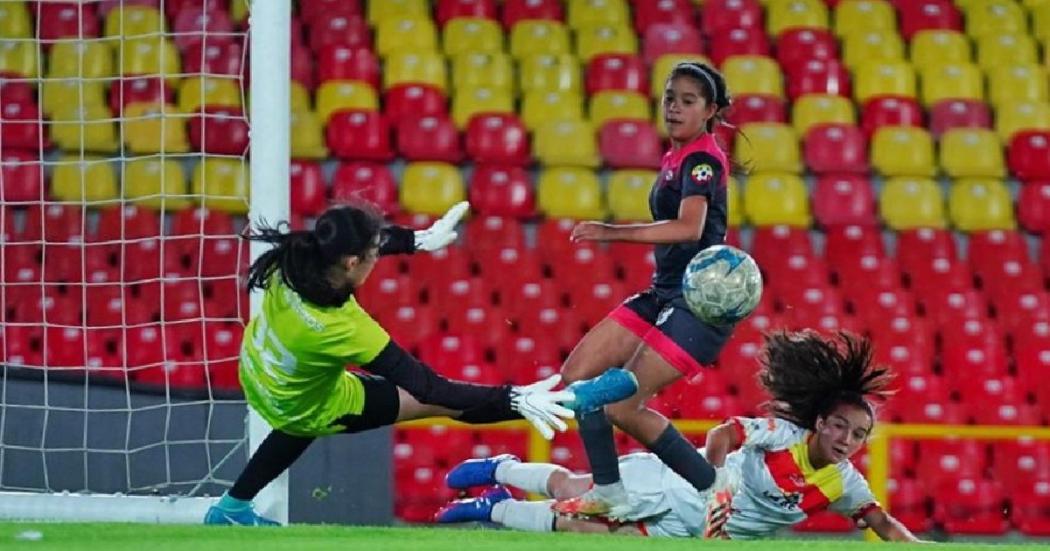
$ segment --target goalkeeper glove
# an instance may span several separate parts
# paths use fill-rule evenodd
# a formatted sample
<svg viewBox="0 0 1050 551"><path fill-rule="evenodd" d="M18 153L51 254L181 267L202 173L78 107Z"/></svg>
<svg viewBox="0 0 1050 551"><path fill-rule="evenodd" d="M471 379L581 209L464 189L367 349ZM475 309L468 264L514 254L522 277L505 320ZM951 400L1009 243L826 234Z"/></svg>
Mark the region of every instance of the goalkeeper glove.
<svg viewBox="0 0 1050 551"><path fill-rule="evenodd" d="M415 249L431 252L445 248L457 238L458 234L455 230L456 226L469 209L469 203L464 201L456 204L442 217L425 230L418 230L414 232L414 241Z"/></svg>
<svg viewBox="0 0 1050 551"><path fill-rule="evenodd" d="M571 402L575 400L575 395L571 390L550 391L561 382L561 375L554 375L546 379L526 386L514 386L511 390L511 408L520 414L536 428L546 440L550 440L554 435L554 431L564 432L567 428L567 424L562 418L574 418L574 412L570 409L559 404L559 402Z"/></svg>

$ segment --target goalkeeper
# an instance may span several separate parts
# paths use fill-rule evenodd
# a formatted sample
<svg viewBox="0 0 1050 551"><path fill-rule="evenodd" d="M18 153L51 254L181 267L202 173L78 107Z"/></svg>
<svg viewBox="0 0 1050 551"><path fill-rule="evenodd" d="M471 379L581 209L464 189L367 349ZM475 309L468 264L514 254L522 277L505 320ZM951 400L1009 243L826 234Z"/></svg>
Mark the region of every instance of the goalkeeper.
<svg viewBox="0 0 1050 551"><path fill-rule="evenodd" d="M316 437L339 433L356 433L411 419L446 416L468 423L489 423L525 417L548 439L555 429L565 430L564 418L574 414L556 402L572 400L573 391L550 392L560 379L554 377L526 387L476 385L444 379L393 342L384 329L358 304L353 291L366 281L380 255L441 250L456 238L455 226L469 206L461 202L427 230L416 231L396 226L384 226L382 217L368 207L334 206L320 216L314 230L283 232L273 227L263 227L245 237L276 245L251 264L247 286L265 291L261 308L246 327L240 358L240 379L248 404L273 427L231 488L207 511L205 524L277 525L254 511L251 501L263 488L295 462ZM357 365L371 375L347 372L347 364Z"/></svg>

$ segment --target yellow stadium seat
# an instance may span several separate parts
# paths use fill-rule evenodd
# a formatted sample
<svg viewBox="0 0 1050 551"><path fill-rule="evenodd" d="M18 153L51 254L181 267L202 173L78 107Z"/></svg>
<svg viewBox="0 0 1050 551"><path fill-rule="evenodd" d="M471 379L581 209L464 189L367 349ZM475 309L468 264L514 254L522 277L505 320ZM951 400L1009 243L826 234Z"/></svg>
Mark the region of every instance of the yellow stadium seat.
<svg viewBox="0 0 1050 551"><path fill-rule="evenodd" d="M995 115L996 129L1002 143L1007 144L1016 132L1027 129L1050 130L1050 105L1045 102L1008 102L997 107Z"/></svg>
<svg viewBox="0 0 1050 551"><path fill-rule="evenodd" d="M375 111L379 109L379 104L376 92L368 83L360 81L344 80L333 80L321 84L316 93L317 115L325 125L333 113L340 110L360 110Z"/></svg>
<svg viewBox="0 0 1050 551"><path fill-rule="evenodd" d="M106 78L114 75L113 53L110 47L99 42L70 42L59 42L53 45L49 54L48 63L48 76L54 78Z"/></svg>
<svg viewBox="0 0 1050 551"><path fill-rule="evenodd" d="M651 116L648 98L636 92L620 91L602 91L591 96L589 108L590 121L596 129L600 129L606 122L616 119L634 119L648 121Z"/></svg>
<svg viewBox="0 0 1050 551"><path fill-rule="evenodd" d="M828 28L828 10L824 2L820 0L780 0L767 5L766 16L767 33L772 37L776 37L785 30L799 27Z"/></svg>
<svg viewBox="0 0 1050 551"><path fill-rule="evenodd" d="M580 92L582 87L580 66L575 56L568 54L533 54L520 59L519 66L520 87L523 95L532 92L565 91Z"/></svg>
<svg viewBox="0 0 1050 551"><path fill-rule="evenodd" d="M834 32L840 37L847 37L858 32L881 31L896 32L896 12L893 6L883 0L844 0L836 5L834 11Z"/></svg>
<svg viewBox="0 0 1050 551"><path fill-rule="evenodd" d="M383 20L377 27L375 41L377 54L384 58L393 54L404 53L429 52L438 50L437 30L435 24L428 18L409 19L405 18Z"/></svg>
<svg viewBox="0 0 1050 551"><path fill-rule="evenodd" d="M138 154L146 154L162 152L169 153L177 153L186 152L190 149L187 135L186 118L174 105L165 105L152 102L133 103L126 106L121 121L123 128L123 137L129 151Z"/></svg>
<svg viewBox="0 0 1050 551"><path fill-rule="evenodd" d="M179 108L185 113L198 113L203 106L216 107L242 108L242 91L237 81L231 78L211 77L190 77L181 81L178 92Z"/></svg>
<svg viewBox="0 0 1050 551"><path fill-rule="evenodd" d="M51 194L57 201L79 203L87 203L93 207L103 203L118 201L120 199L119 188L112 164L109 160L102 158L71 156L64 156L54 165L51 181Z"/></svg>
<svg viewBox="0 0 1050 551"><path fill-rule="evenodd" d="M466 53L454 57L452 61L452 80L454 89L459 93L465 92L477 87L484 87L500 90L509 94L513 95L515 91L515 76L512 59L508 54L500 53Z"/></svg>
<svg viewBox="0 0 1050 551"><path fill-rule="evenodd" d="M699 62L711 64L705 56L694 54L664 54L658 58L652 66L650 78L651 90L651 97L660 101L664 97L667 80L674 67L683 62ZM734 94L738 94L735 88L730 88Z"/></svg>
<svg viewBox="0 0 1050 551"><path fill-rule="evenodd" d="M448 56L453 56L470 53L501 53L504 47L503 31L501 26L493 20L477 18L453 18L446 23L443 32L443 51Z"/></svg>
<svg viewBox="0 0 1050 551"><path fill-rule="evenodd" d="M324 126L317 115L309 111L293 111L290 117L290 141L291 157L298 159L319 159L326 158L328 154L324 133Z"/></svg>
<svg viewBox="0 0 1050 551"><path fill-rule="evenodd" d="M597 167L600 163L594 128L588 122L575 120L553 120L542 125L534 132L533 143L533 153L541 164L549 166Z"/></svg>
<svg viewBox="0 0 1050 551"><path fill-rule="evenodd" d="M466 128L471 118L481 113L514 113L514 99L508 91L493 88L479 87L466 90L461 90L454 95L452 102L452 121L462 130Z"/></svg>
<svg viewBox="0 0 1050 551"><path fill-rule="evenodd" d="M311 111L311 98L309 90L302 84L296 81L290 81L290 102L292 112L303 111Z"/></svg>
<svg viewBox="0 0 1050 551"><path fill-rule="evenodd" d="M856 32L845 37L843 47L843 60L846 66L854 70L862 64L883 61L894 62L903 60L905 56L904 44L900 36L894 31L876 31Z"/></svg>
<svg viewBox="0 0 1050 551"><path fill-rule="evenodd" d="M973 38L996 34L1024 34L1027 30L1027 19L1023 8L1013 0L981 0L964 9L966 25L966 33Z"/></svg>
<svg viewBox="0 0 1050 551"><path fill-rule="evenodd" d="M658 172L649 170L619 170L613 172L608 183L608 201L609 209L614 220L645 222L652 220L649 204L649 194L654 182L658 176Z"/></svg>
<svg viewBox="0 0 1050 551"><path fill-rule="evenodd" d="M1034 36L1045 43L1050 39L1050 2L1045 2L1032 8L1032 31Z"/></svg>
<svg viewBox="0 0 1050 551"><path fill-rule="evenodd" d="M8 73L27 78L38 78L41 72L40 61L37 53L38 49L36 44L30 41L19 42L11 41L0 41L0 73Z"/></svg>
<svg viewBox="0 0 1050 551"><path fill-rule="evenodd" d="M166 31L165 18L157 8L140 5L126 5L113 8L106 16L104 31L106 37L120 37L127 38L139 36L158 36Z"/></svg>
<svg viewBox="0 0 1050 551"><path fill-rule="evenodd" d="M914 35L910 44L910 58L913 65L920 71L933 65L967 63L971 62L971 49L969 40L965 35L959 32L950 30L937 29L935 30L922 30Z"/></svg>
<svg viewBox="0 0 1050 551"><path fill-rule="evenodd" d="M188 194L186 178L181 162L170 159L163 159L151 156L131 159L124 164L123 180L124 196L126 200L138 205L160 210L180 210L192 206Z"/></svg>
<svg viewBox="0 0 1050 551"><path fill-rule="evenodd" d="M583 168L559 167L543 169L537 183L537 202L540 211L550 218L585 219L604 219L606 211L602 199L602 195L598 179L592 170Z"/></svg>
<svg viewBox="0 0 1050 551"><path fill-rule="evenodd" d="M400 196L403 206L410 212L439 216L455 204L466 199L465 185L458 167L446 163L432 162L416 162L408 164L405 170Z"/></svg>
<svg viewBox="0 0 1050 551"><path fill-rule="evenodd" d="M532 55L539 54L561 55L573 53L569 38L568 28L561 22L545 20L524 20L517 23L512 27L510 39L510 54L519 59Z"/></svg>
<svg viewBox="0 0 1050 551"><path fill-rule="evenodd" d="M632 28L625 24L616 24L614 25L602 25L588 26L577 29L576 34L576 51L582 63L586 64L595 56L605 54L636 54L638 50L637 36Z"/></svg>
<svg viewBox="0 0 1050 551"><path fill-rule="evenodd" d="M112 152L117 150L118 142L113 116L106 105L90 105L81 107L75 104L70 104L57 109L51 114L50 134L51 140L62 150L73 152L82 150L92 152Z"/></svg>
<svg viewBox="0 0 1050 551"><path fill-rule="evenodd" d="M964 232L999 230L1010 230L1017 227L1013 212L1013 202L1009 191L1002 181L995 179L963 179L952 184L949 194L948 207L951 222L958 229Z"/></svg>
<svg viewBox="0 0 1050 551"><path fill-rule="evenodd" d="M45 80L41 85L42 107L45 115L51 115L57 110L71 106L100 106L105 107L107 103L106 88L103 82L99 81L72 79L63 79L61 80Z"/></svg>
<svg viewBox="0 0 1050 551"><path fill-rule="evenodd" d="M807 94L798 98L792 106L792 124L798 136L804 137L810 128L818 124L836 123L841 124L856 124L856 117L853 103L847 98L837 95Z"/></svg>
<svg viewBox="0 0 1050 551"><path fill-rule="evenodd" d="M774 59L764 56L747 55L729 57L722 64L722 73L731 90L734 95L751 94L762 94L783 97L783 76L780 68ZM660 98L664 94L661 88Z"/></svg>
<svg viewBox="0 0 1050 551"><path fill-rule="evenodd" d="M5 3L0 3L0 39L10 39L29 38L33 37L34 33L30 18L29 11L24 3L20 2L7 2Z"/></svg>
<svg viewBox="0 0 1050 551"><path fill-rule="evenodd" d="M982 69L989 70L1006 65L1033 65L1039 62L1037 44L1033 38L1024 34L1017 35L1007 34L990 34L980 37L977 41L977 60Z"/></svg>
<svg viewBox="0 0 1050 551"><path fill-rule="evenodd" d="M802 168L798 139L793 128L789 125L780 123L749 123L743 125L739 131L748 138L735 140L734 158L749 166L752 172L761 173L775 172L782 173L800 173Z"/></svg>
<svg viewBox="0 0 1050 551"><path fill-rule="evenodd" d="M757 226L787 225L797 227L809 227L811 218L806 186L799 176L792 174L764 173L751 175L747 180L743 194L744 208L748 219Z"/></svg>
<svg viewBox="0 0 1050 551"><path fill-rule="evenodd" d="M727 180L727 222L730 227L738 227L744 224L746 220L740 190L740 185L732 175Z"/></svg>
<svg viewBox="0 0 1050 551"><path fill-rule="evenodd" d="M570 0L568 4L567 22L574 30L595 25L619 24L621 25L630 23L629 9L625 0Z"/></svg>
<svg viewBox="0 0 1050 551"><path fill-rule="evenodd" d="M239 25L245 23L247 20L249 15L250 7L249 3L245 2L233 2L229 5L231 21Z"/></svg>
<svg viewBox="0 0 1050 551"><path fill-rule="evenodd" d="M899 176L930 177L936 173L933 142L929 133L924 129L912 127L882 127L875 132L871 149L871 157L873 165L882 175L889 177Z"/></svg>
<svg viewBox="0 0 1050 551"><path fill-rule="evenodd" d="M1003 151L998 138L994 131L981 128L955 128L944 133L940 139L940 159L941 165L947 175L953 178L968 177L978 177L1001 178L1006 174L1004 164Z"/></svg>
<svg viewBox="0 0 1050 551"><path fill-rule="evenodd" d="M530 92L524 96L521 113L522 120L527 129L534 131L543 124L549 121L564 120L583 120L582 97L578 92Z"/></svg>
<svg viewBox="0 0 1050 551"><path fill-rule="evenodd" d="M443 91L447 90L447 73L445 61L442 55L436 52L425 52L421 53L406 53L390 56L383 63L383 88L387 89L400 84L424 84L436 87Z"/></svg>
<svg viewBox="0 0 1050 551"><path fill-rule="evenodd" d="M966 63L964 64L949 64L929 66L921 71L921 95L922 103L928 108L945 99L969 99L983 101L984 84L982 71L974 64Z"/></svg>
<svg viewBox="0 0 1050 551"><path fill-rule="evenodd" d="M178 50L172 42L163 37L146 37L125 40L121 41L120 46L121 52L118 58L121 63L121 70L123 75L146 74L161 76L173 86L178 80L181 69L181 62Z"/></svg>
<svg viewBox="0 0 1050 551"><path fill-rule="evenodd" d="M431 7L427 0L381 0L367 2L367 19L374 27L386 20L408 18L424 19L431 17Z"/></svg>
<svg viewBox="0 0 1050 551"><path fill-rule="evenodd" d="M893 95L911 97L916 97L916 78L914 70L907 62L899 61L897 62L878 62L861 64L854 74L854 95L857 102L862 104L874 96Z"/></svg>
<svg viewBox="0 0 1050 551"><path fill-rule="evenodd" d="M246 159L217 158L205 156L201 160L194 169L191 185L191 192L196 195L201 206L211 209L237 214L246 214L249 206L250 186L249 174Z"/></svg>
<svg viewBox="0 0 1050 551"><path fill-rule="evenodd" d="M919 228L943 228L947 226L944 199L937 183L926 178L891 178L885 182L879 200L880 213L887 226L896 231Z"/></svg>
<svg viewBox="0 0 1050 551"><path fill-rule="evenodd" d="M1038 65L1005 65L988 70L989 100L996 107L1013 102L1048 102L1048 71Z"/></svg>

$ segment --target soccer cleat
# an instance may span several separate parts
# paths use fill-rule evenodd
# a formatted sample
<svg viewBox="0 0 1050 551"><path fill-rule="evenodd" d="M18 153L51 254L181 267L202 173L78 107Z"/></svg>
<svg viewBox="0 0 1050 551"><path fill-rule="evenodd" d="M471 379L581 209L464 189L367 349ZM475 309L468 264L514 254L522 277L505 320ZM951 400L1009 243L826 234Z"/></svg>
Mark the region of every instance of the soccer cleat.
<svg viewBox="0 0 1050 551"><path fill-rule="evenodd" d="M439 523L482 522L490 522L493 505L512 497L508 489L502 486L495 486L482 493L479 497L452 501L440 509L435 515L435 521Z"/></svg>
<svg viewBox="0 0 1050 551"><path fill-rule="evenodd" d="M262 516L257 513L252 506L233 511L221 508L217 505L213 505L208 510L204 518L204 524L209 525L229 525L252 526L280 526L280 523L269 519Z"/></svg>
<svg viewBox="0 0 1050 551"><path fill-rule="evenodd" d="M625 518L631 512L631 507L627 502L627 498L625 494L610 496L603 495L598 487L593 487L582 495L572 498L555 502L552 507L555 512L572 516L601 516L616 520Z"/></svg>
<svg viewBox="0 0 1050 551"><path fill-rule="evenodd" d="M495 473L498 465L506 461L521 461L518 457L511 454L502 454L493 457L467 460L462 462L451 469L447 474L445 480L447 487L455 489L465 489L478 486L486 486L498 484L495 478Z"/></svg>
<svg viewBox="0 0 1050 551"><path fill-rule="evenodd" d="M623 400L633 395L638 390L638 383L634 374L621 368L612 368L607 370L598 377L573 383L567 389L575 393L575 400L567 405L580 414L600 410L603 406Z"/></svg>

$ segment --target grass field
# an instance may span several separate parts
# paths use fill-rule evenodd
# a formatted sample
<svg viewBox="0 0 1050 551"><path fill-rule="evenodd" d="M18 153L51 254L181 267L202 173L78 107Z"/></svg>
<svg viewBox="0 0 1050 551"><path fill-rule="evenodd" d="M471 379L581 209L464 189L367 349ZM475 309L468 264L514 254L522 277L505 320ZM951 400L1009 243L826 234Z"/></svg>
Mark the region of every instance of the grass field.
<svg viewBox="0 0 1050 551"><path fill-rule="evenodd" d="M738 542L683 540L644 539L596 535L558 534L534 534L496 530L470 530L435 528L376 528L321 526L298 526L282 528L245 528L111 524L68 524L2 523L0 527L0 550L101 550L112 551L128 549L154 551L177 550L230 550L234 549L296 551L313 549L416 551L620 551L643 549L694 550L698 548L749 551L771 551L789 548L793 551L827 551L871 549L875 546L896 551L930 548L926 546L897 544L891 546L839 540L773 540L761 542ZM1016 549L1035 550L1034 545L1000 544L938 544L936 548L948 550L992 549L1006 551Z"/></svg>

